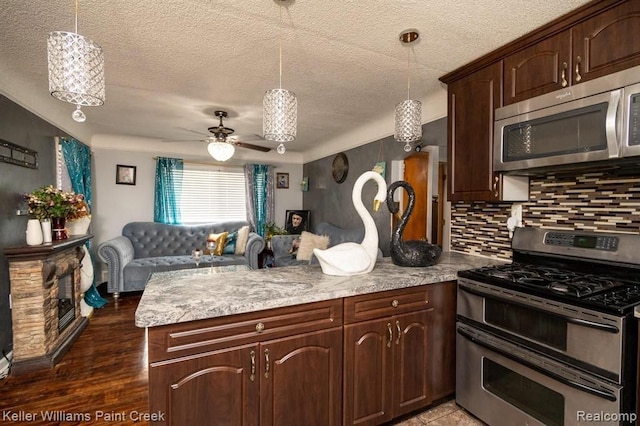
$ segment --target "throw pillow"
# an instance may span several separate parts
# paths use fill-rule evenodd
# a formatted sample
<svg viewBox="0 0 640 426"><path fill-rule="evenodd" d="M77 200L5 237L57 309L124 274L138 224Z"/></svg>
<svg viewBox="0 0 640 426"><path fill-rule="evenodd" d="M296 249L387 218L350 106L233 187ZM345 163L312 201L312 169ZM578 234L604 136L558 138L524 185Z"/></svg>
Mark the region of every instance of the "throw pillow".
<svg viewBox="0 0 640 426"><path fill-rule="evenodd" d="M237 239L238 233L237 231L228 234L225 243L223 251L223 254L235 254L236 243Z"/></svg>
<svg viewBox="0 0 640 426"><path fill-rule="evenodd" d="M218 256L222 255L224 249L226 238L228 234L228 232L223 232L219 234L214 234L212 233L208 235L207 240L213 240L216 242L216 246L214 249L213 255L217 255Z"/></svg>
<svg viewBox="0 0 640 426"><path fill-rule="evenodd" d="M249 225L241 227L238 231L238 236L236 242L235 254L240 255L244 255L245 252L249 234Z"/></svg>
<svg viewBox="0 0 640 426"><path fill-rule="evenodd" d="M303 231L301 235L298 250L297 256L297 260L310 260L313 253L314 248L322 249L326 249L329 244L329 237L325 235L318 235L305 231Z"/></svg>

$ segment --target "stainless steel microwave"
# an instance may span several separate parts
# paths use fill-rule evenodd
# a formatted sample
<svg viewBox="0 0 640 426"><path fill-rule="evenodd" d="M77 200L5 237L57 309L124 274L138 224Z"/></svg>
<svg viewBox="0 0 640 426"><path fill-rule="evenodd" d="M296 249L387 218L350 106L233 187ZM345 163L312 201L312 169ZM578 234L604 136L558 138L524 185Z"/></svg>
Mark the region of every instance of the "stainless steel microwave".
<svg viewBox="0 0 640 426"><path fill-rule="evenodd" d="M494 171L526 174L535 169L546 169L552 166L584 166L594 162L640 156L640 70L639 66L497 109L495 114L494 151Z"/></svg>

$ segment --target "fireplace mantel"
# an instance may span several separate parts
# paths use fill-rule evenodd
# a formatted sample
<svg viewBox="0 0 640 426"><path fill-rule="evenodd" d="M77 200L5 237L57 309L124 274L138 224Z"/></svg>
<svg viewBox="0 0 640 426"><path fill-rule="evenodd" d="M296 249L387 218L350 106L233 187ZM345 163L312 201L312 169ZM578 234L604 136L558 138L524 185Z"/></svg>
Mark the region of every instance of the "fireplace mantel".
<svg viewBox="0 0 640 426"><path fill-rule="evenodd" d="M11 373L15 375L50 368L58 363L87 325L88 320L80 315L81 283L81 262L85 252L82 247L85 242L92 238L92 235L83 235L52 243L35 246L21 246L4 248L3 252L9 264L13 342L13 361Z"/></svg>
<svg viewBox="0 0 640 426"><path fill-rule="evenodd" d="M17 246L4 248L3 252L6 258L10 262L24 260L34 260L43 259L62 251L79 246L94 237L90 234L79 236L75 236L65 240L55 241L53 243L43 244L35 246Z"/></svg>

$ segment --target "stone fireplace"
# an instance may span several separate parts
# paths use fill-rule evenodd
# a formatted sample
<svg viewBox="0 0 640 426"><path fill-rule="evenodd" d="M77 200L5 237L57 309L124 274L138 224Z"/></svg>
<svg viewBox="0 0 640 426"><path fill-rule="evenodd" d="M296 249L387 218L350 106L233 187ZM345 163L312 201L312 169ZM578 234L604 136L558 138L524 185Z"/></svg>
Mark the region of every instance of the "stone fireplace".
<svg viewBox="0 0 640 426"><path fill-rule="evenodd" d="M12 308L13 362L11 373L16 375L42 369L51 368L60 360L87 325L88 320L80 315L80 273L81 261L84 254L82 245L93 236L84 236L37 246L12 247L4 249L4 253L9 263Z"/></svg>

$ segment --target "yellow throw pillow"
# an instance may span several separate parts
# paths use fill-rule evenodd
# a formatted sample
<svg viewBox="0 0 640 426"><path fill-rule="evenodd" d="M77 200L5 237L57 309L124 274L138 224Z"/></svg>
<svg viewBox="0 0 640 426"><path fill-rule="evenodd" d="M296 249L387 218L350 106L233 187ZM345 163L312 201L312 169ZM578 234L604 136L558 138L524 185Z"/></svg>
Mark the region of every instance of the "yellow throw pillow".
<svg viewBox="0 0 640 426"><path fill-rule="evenodd" d="M223 253L224 248L228 232L223 232L219 234L214 234L212 233L207 236L207 241L212 240L216 241L216 246L214 250L213 255L221 256Z"/></svg>
<svg viewBox="0 0 640 426"><path fill-rule="evenodd" d="M316 248L323 250L327 248L329 244L329 237L325 235L318 235L305 231L303 231L301 235L296 260L310 260L313 253L313 249Z"/></svg>

